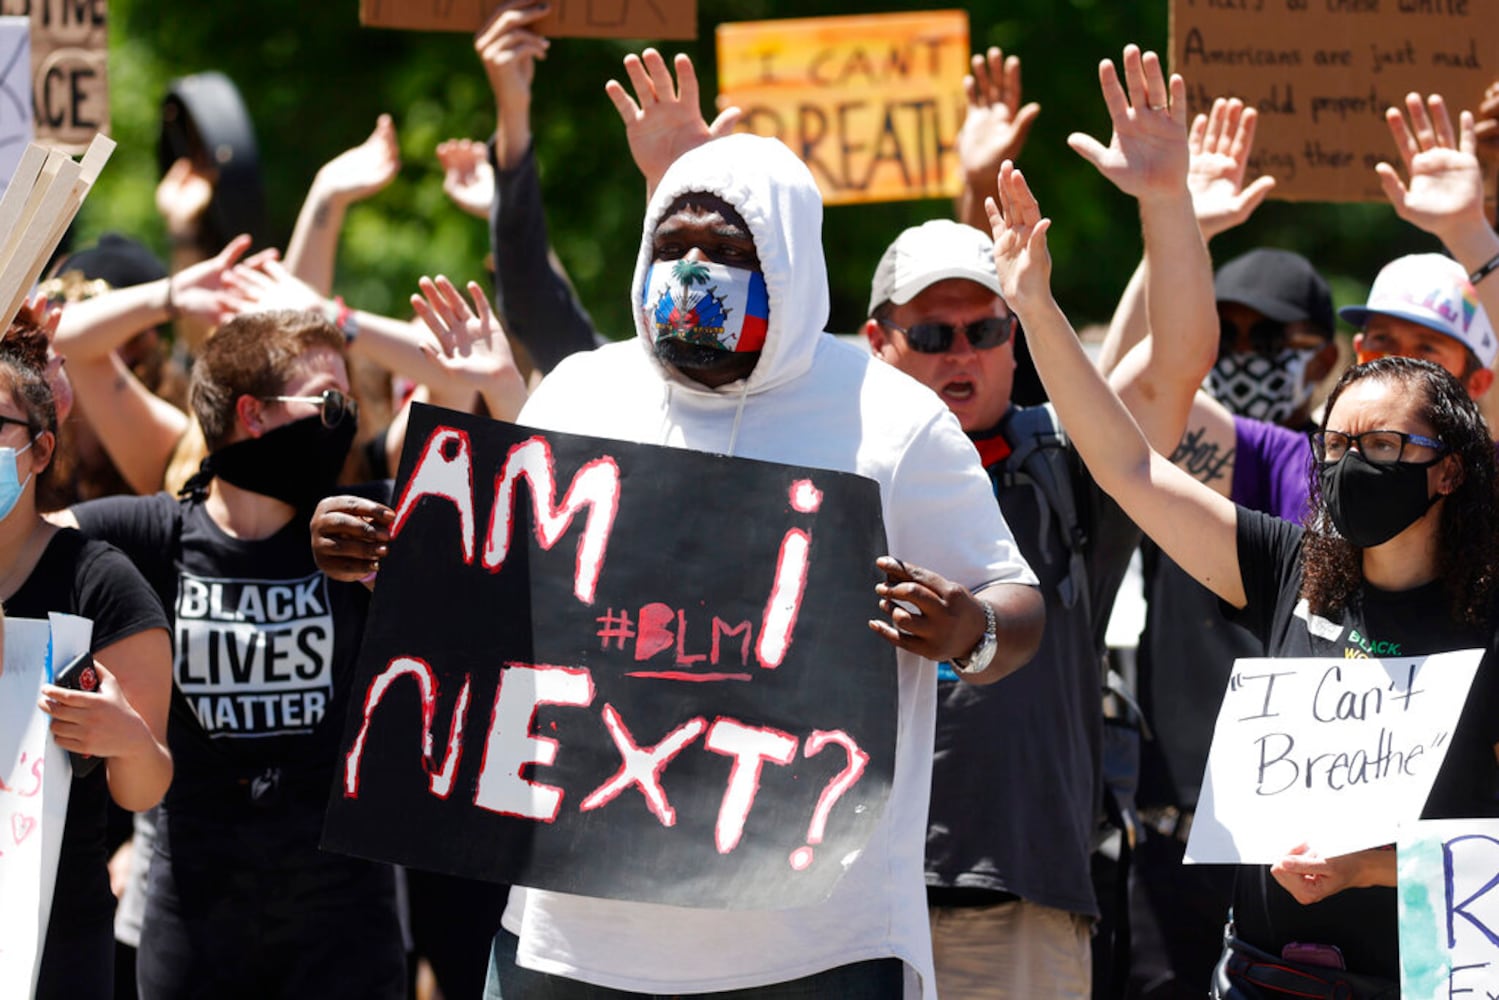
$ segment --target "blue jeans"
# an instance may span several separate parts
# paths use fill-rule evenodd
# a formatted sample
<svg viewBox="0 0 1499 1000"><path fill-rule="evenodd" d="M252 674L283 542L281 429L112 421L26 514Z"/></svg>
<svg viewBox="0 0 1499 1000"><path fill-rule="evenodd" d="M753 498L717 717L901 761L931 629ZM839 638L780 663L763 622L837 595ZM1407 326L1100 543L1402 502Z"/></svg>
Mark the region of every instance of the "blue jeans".
<svg viewBox="0 0 1499 1000"><path fill-rule="evenodd" d="M824 1000L829 997L844 1000L900 1000L903 993L904 974L903 963L894 957L853 963L792 981L758 987L697 995L719 1000ZM617 990L521 968L516 961L518 938L502 928L495 937L484 995L485 1000L670 1000L673 995L650 995Z"/></svg>

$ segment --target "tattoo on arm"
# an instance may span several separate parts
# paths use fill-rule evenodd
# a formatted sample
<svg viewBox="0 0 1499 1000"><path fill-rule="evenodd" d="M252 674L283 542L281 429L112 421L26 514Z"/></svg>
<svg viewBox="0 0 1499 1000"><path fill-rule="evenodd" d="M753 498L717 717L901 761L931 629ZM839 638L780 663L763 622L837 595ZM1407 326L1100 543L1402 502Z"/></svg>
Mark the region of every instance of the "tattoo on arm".
<svg viewBox="0 0 1499 1000"><path fill-rule="evenodd" d="M312 224L316 227L321 228L326 226L329 212L328 204L324 203L319 203L315 209L312 220Z"/></svg>
<svg viewBox="0 0 1499 1000"><path fill-rule="evenodd" d="M1225 469L1230 466L1235 453L1233 448L1221 448L1217 442L1205 440L1207 428L1197 427L1188 431L1169 459L1205 485L1226 477Z"/></svg>

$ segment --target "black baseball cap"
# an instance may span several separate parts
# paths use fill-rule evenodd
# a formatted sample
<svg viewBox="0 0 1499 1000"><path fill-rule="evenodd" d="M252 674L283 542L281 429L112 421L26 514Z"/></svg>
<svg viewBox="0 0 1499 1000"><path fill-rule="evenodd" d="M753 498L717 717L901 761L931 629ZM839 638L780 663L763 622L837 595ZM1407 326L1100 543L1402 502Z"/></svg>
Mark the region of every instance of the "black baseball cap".
<svg viewBox="0 0 1499 1000"><path fill-rule="evenodd" d="M1218 302L1237 303L1256 310L1268 318L1281 323L1308 322L1331 338L1334 332L1334 313L1329 286L1307 259L1293 252L1269 248L1258 248L1231 260L1217 270L1214 282L1215 298Z"/></svg>

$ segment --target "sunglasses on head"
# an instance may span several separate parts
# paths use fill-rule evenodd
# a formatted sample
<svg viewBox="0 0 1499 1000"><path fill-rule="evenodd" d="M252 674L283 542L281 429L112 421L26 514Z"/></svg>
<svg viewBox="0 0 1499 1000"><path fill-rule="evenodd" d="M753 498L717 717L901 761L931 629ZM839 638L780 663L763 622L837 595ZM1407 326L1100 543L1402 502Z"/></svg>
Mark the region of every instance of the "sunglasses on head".
<svg viewBox="0 0 1499 1000"><path fill-rule="evenodd" d="M338 389L328 389L316 396L277 396L261 397L262 402L299 403L318 405L321 422L325 427L332 428L339 426L346 417L357 419L358 406L355 400Z"/></svg>
<svg viewBox="0 0 1499 1000"><path fill-rule="evenodd" d="M936 321L923 321L904 328L886 319L877 320L880 324L903 335L913 350L922 353L938 354L950 351L957 332L961 330L974 350L986 350L998 347L1009 341L1016 327L1016 319L1012 314L1001 317L990 316L965 324L954 324Z"/></svg>

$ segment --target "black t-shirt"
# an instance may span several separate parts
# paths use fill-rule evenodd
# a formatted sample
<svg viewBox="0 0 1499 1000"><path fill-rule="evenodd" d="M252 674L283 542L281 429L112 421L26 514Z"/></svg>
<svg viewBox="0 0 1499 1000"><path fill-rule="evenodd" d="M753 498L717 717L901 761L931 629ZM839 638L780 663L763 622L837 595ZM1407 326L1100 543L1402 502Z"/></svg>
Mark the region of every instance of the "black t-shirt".
<svg viewBox="0 0 1499 1000"><path fill-rule="evenodd" d="M29 577L6 603L6 614L16 618L46 619L50 612L73 614L93 620L91 650L95 653L140 632L169 627L159 601L127 558L108 544L87 539L75 529L61 529L53 536ZM48 945L74 927L112 918L114 903L107 876L106 818L109 795L105 769L96 766L87 777L74 778L70 791L48 932ZM57 954L55 961L72 962L87 960L86 956Z"/></svg>
<svg viewBox="0 0 1499 1000"><path fill-rule="evenodd" d="M225 534L213 521L201 502L179 501L164 493L148 497L106 498L73 508L83 531L116 544L134 560L173 616L174 684L169 738L176 774L165 801L162 836L176 848L237 855L248 841L264 842L267 824L296 840L315 839L332 780L354 666L369 599L365 587L331 581L317 569L312 558L307 517L300 513L272 537L248 541Z"/></svg>
<svg viewBox="0 0 1499 1000"><path fill-rule="evenodd" d="M1365 584L1336 622L1311 615L1300 601L1302 528L1242 507L1238 509L1238 556L1248 605L1235 617L1265 643L1264 655L1282 657L1363 657L1376 648L1381 656L1415 656L1457 649L1482 648L1486 650L1461 715L1453 740L1426 804L1422 818L1473 818L1499 815L1499 768L1492 749L1499 740L1499 656L1493 615L1483 628L1454 623L1440 581L1406 591L1386 592ZM1277 884L1266 867L1241 868L1235 892L1234 917L1240 938L1276 955L1291 941L1336 945L1342 950L1349 970L1399 980L1396 890L1386 887L1345 890L1320 902L1303 906Z"/></svg>

